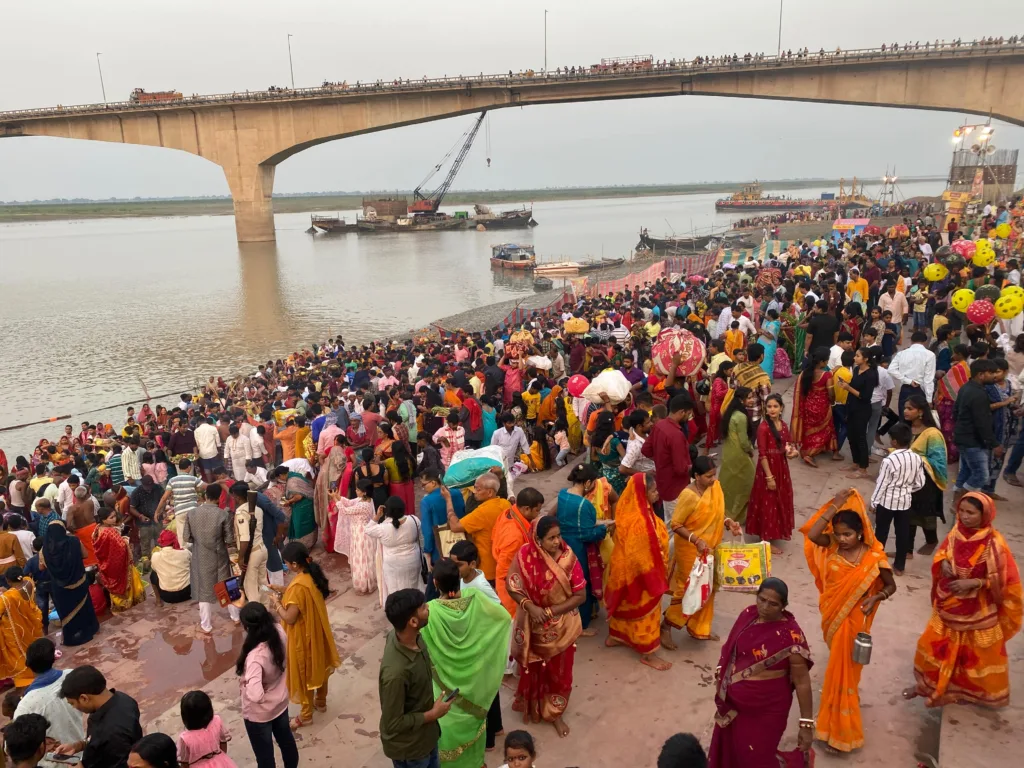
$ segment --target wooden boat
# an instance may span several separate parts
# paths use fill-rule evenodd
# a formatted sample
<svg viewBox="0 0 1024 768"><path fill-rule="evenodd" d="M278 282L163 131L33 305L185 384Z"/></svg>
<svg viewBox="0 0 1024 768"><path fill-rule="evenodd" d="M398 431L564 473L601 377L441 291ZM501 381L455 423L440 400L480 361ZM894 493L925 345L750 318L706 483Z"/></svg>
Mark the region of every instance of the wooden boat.
<svg viewBox="0 0 1024 768"><path fill-rule="evenodd" d="M350 224L343 218L339 216L324 216L323 215L311 215L311 227L307 232L314 234L340 234L358 231L358 225L354 223Z"/></svg>
<svg viewBox="0 0 1024 768"><path fill-rule="evenodd" d="M579 263L579 272L587 272L617 267L625 263L625 258L603 258L599 260L583 262Z"/></svg>
<svg viewBox="0 0 1024 768"><path fill-rule="evenodd" d="M738 192L734 193L731 197L718 199L715 204L716 210L735 211L789 211L822 209L834 207L836 203L831 199L796 199L780 196L773 196L765 195L760 185L756 182L745 186Z"/></svg>
<svg viewBox="0 0 1024 768"><path fill-rule="evenodd" d="M549 290L553 287L553 280L546 277L539 277L534 279L533 286L534 290L539 292Z"/></svg>
<svg viewBox="0 0 1024 768"><path fill-rule="evenodd" d="M653 251L657 253L663 253L673 251L694 251L704 249L715 239L722 238L721 234L710 234L702 236L676 236L661 238L651 237L644 228L640 234L640 238L635 250L640 251Z"/></svg>
<svg viewBox="0 0 1024 768"><path fill-rule="evenodd" d="M519 271L534 270L536 263L534 247L529 245L524 246L508 243L492 245L492 255L490 261L493 268L507 269Z"/></svg>
<svg viewBox="0 0 1024 768"><path fill-rule="evenodd" d="M566 261L562 262L557 262L541 263L536 265L534 271L535 277L576 277L580 272L581 263L572 261Z"/></svg>
<svg viewBox="0 0 1024 768"><path fill-rule="evenodd" d="M507 211L495 212L485 205L478 204L474 206L475 216L471 219L471 223L489 230L496 229L502 229L523 228L537 226L537 222L532 218L532 209L525 206L521 208Z"/></svg>

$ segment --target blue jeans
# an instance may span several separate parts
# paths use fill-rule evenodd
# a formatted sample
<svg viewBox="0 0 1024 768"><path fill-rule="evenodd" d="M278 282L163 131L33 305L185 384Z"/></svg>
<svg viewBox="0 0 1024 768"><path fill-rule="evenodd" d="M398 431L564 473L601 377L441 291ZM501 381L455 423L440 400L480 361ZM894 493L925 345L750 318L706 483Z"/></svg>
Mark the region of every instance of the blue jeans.
<svg viewBox="0 0 1024 768"><path fill-rule="evenodd" d="M1016 474L1024 460L1024 427L1022 427L1013 446L1003 470L1004 475L1009 475Z"/></svg>
<svg viewBox="0 0 1024 768"><path fill-rule="evenodd" d="M427 756L421 759L405 760L392 760L394 768L440 768L440 762L438 749L436 746L433 751Z"/></svg>
<svg viewBox="0 0 1024 768"><path fill-rule="evenodd" d="M974 447L958 447L960 451L960 457L959 470L956 482L956 490L981 491L989 484L991 453L988 449Z"/></svg>
<svg viewBox="0 0 1024 768"><path fill-rule="evenodd" d="M289 717L287 707L280 715L270 722L255 722L243 719L244 726L256 759L258 768L276 768L275 755L272 742L276 741L281 751L284 768L297 768L299 761L297 746L289 724Z"/></svg>

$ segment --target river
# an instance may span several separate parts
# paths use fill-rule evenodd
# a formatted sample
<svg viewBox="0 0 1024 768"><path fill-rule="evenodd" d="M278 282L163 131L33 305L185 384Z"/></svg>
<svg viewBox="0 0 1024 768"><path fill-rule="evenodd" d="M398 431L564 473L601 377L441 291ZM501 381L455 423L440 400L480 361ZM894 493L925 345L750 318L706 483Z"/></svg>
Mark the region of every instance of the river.
<svg viewBox="0 0 1024 768"><path fill-rule="evenodd" d="M533 205L537 228L502 232L463 231L413 234L310 236L308 214L277 215L277 243L237 244L231 216L100 219L0 224L0 258L4 288L0 306L6 345L0 372L0 427L71 414L60 423L0 432L0 443L10 458L28 451L42 437L56 438L62 424L101 419L121 426L125 409L106 407L143 396L144 385L152 396L192 388L209 375L231 376L341 332L349 344L401 333L458 312L532 293L532 279L490 270L490 244L518 240L535 245L539 260L629 256L642 226L655 236L727 225L734 217L714 213L715 194L680 196L544 202ZM939 194L942 182L905 184L903 196ZM786 191L792 197L819 197L822 187ZM178 400L170 395L156 400L169 406Z"/></svg>

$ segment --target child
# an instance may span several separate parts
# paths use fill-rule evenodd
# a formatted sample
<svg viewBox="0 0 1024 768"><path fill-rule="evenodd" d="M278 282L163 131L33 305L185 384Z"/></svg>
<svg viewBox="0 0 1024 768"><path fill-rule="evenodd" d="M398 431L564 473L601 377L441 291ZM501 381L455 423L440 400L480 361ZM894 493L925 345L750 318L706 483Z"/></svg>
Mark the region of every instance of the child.
<svg viewBox="0 0 1024 768"><path fill-rule="evenodd" d="M528 423L535 423L537 418L541 401L541 381L535 378L530 384L527 391L521 393L521 397L525 410L525 418Z"/></svg>
<svg viewBox="0 0 1024 768"><path fill-rule="evenodd" d="M838 381L851 382L853 373L852 371L855 352L851 350L847 350L842 353L841 360L841 366L834 371L832 377L835 396L835 402L833 406L833 418L837 441L837 446L833 457L838 457L847 437L847 404L848 391L836 385Z"/></svg>
<svg viewBox="0 0 1024 768"><path fill-rule="evenodd" d="M24 569L25 575L30 577L35 585L35 601L42 614L42 624L44 636L48 634L50 612L49 608L52 584L49 571L40 564L40 554L44 541L42 537L35 537L33 541L33 554L27 561Z"/></svg>
<svg viewBox="0 0 1024 768"><path fill-rule="evenodd" d="M911 551L910 532L910 515L912 494L923 487L925 480L923 462L920 456L909 450L913 437L910 427L903 423L898 423L891 428L889 435L893 451L882 460L871 501L876 517L875 536L884 548L888 537L890 524L895 523L896 549L893 570L896 575L903 575L907 554Z"/></svg>
<svg viewBox="0 0 1024 768"><path fill-rule="evenodd" d="M902 326L892 321L893 315L890 310L886 310L882 315L883 322L885 323L885 329L882 341L883 355L890 358L894 355L900 342L902 330Z"/></svg>
<svg viewBox="0 0 1024 768"><path fill-rule="evenodd" d="M555 461L556 466L561 467L565 466L570 452L570 444L568 438L568 426L565 418L561 418L554 424L554 440L556 445L559 450L556 456Z"/></svg>
<svg viewBox="0 0 1024 768"><path fill-rule="evenodd" d="M708 366L708 376L714 377L717 372L720 365L727 360L731 360L731 356L726 353L726 345L724 339L719 338L710 340L709 350L710 358Z"/></svg>
<svg viewBox="0 0 1024 768"><path fill-rule="evenodd" d="M535 768L536 750L533 738L528 732L520 730L513 730L506 735L504 745L504 751L505 765L501 768Z"/></svg>
<svg viewBox="0 0 1024 768"><path fill-rule="evenodd" d="M726 349L726 353L735 361L735 353L737 349L746 348L746 341L745 336L740 329L740 324L738 320L733 320L730 326L730 330L726 331L724 337Z"/></svg>
<svg viewBox="0 0 1024 768"><path fill-rule="evenodd" d="M418 459L417 464L417 474L421 474L425 471L432 471L436 472L443 477L444 473L444 468L442 467L439 450L430 443L430 436L426 431L422 431L417 434Z"/></svg>
<svg viewBox="0 0 1024 768"><path fill-rule="evenodd" d="M1005 498L995 493L995 485L1000 475L1005 458L1010 449L1016 429L1017 418L1014 414L1012 407L1020 397L1014 394L1011 384L1007 379L1010 366L1006 358L999 357L993 360L997 367L995 377L992 383L987 384L985 388L990 400L993 420L993 430L997 444L1004 446L1004 454L997 458L992 452L990 464L989 483L982 491L996 501L1003 501Z"/></svg>
<svg viewBox="0 0 1024 768"><path fill-rule="evenodd" d="M520 458L528 467L530 472L542 472L550 466L550 460L547 442L547 435L541 426L534 426L532 429L528 427L528 433L530 436L530 450L529 454L522 454Z"/></svg>
<svg viewBox="0 0 1024 768"><path fill-rule="evenodd" d="M220 717L214 714L211 698L204 691L190 691L181 698L180 709L182 720L186 730L179 734L177 745L179 763L181 768L237 768L236 764L226 753L227 743L231 738Z"/></svg>

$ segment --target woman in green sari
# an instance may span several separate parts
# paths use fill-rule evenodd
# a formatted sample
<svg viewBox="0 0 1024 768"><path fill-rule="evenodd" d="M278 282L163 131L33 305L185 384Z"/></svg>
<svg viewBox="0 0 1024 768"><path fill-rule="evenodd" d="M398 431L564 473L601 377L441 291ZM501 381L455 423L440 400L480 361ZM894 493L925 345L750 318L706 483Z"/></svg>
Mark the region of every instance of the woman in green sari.
<svg viewBox="0 0 1024 768"><path fill-rule="evenodd" d="M755 476L755 465L753 457L753 442L754 430L752 421L748 418L747 409L754 409L758 405L757 394L745 387L737 387L722 417L723 450L719 480L725 499L725 515L743 526L746 520L748 503Z"/></svg>
<svg viewBox="0 0 1024 768"><path fill-rule="evenodd" d="M317 541L318 535L313 502L315 490L314 485L309 476L293 471L288 471L284 495L281 505L291 510L288 532L289 540L302 542L310 551Z"/></svg>
<svg viewBox="0 0 1024 768"><path fill-rule="evenodd" d="M479 768L485 764L485 735L488 711L498 694L505 671L511 628L508 611L475 587L462 590L458 566L449 559L437 561L433 571L433 581L441 597L429 603L429 620L420 633L428 649L433 666L433 687L435 698L458 690L450 710L440 721L441 735L438 745L441 764L455 768Z"/></svg>

